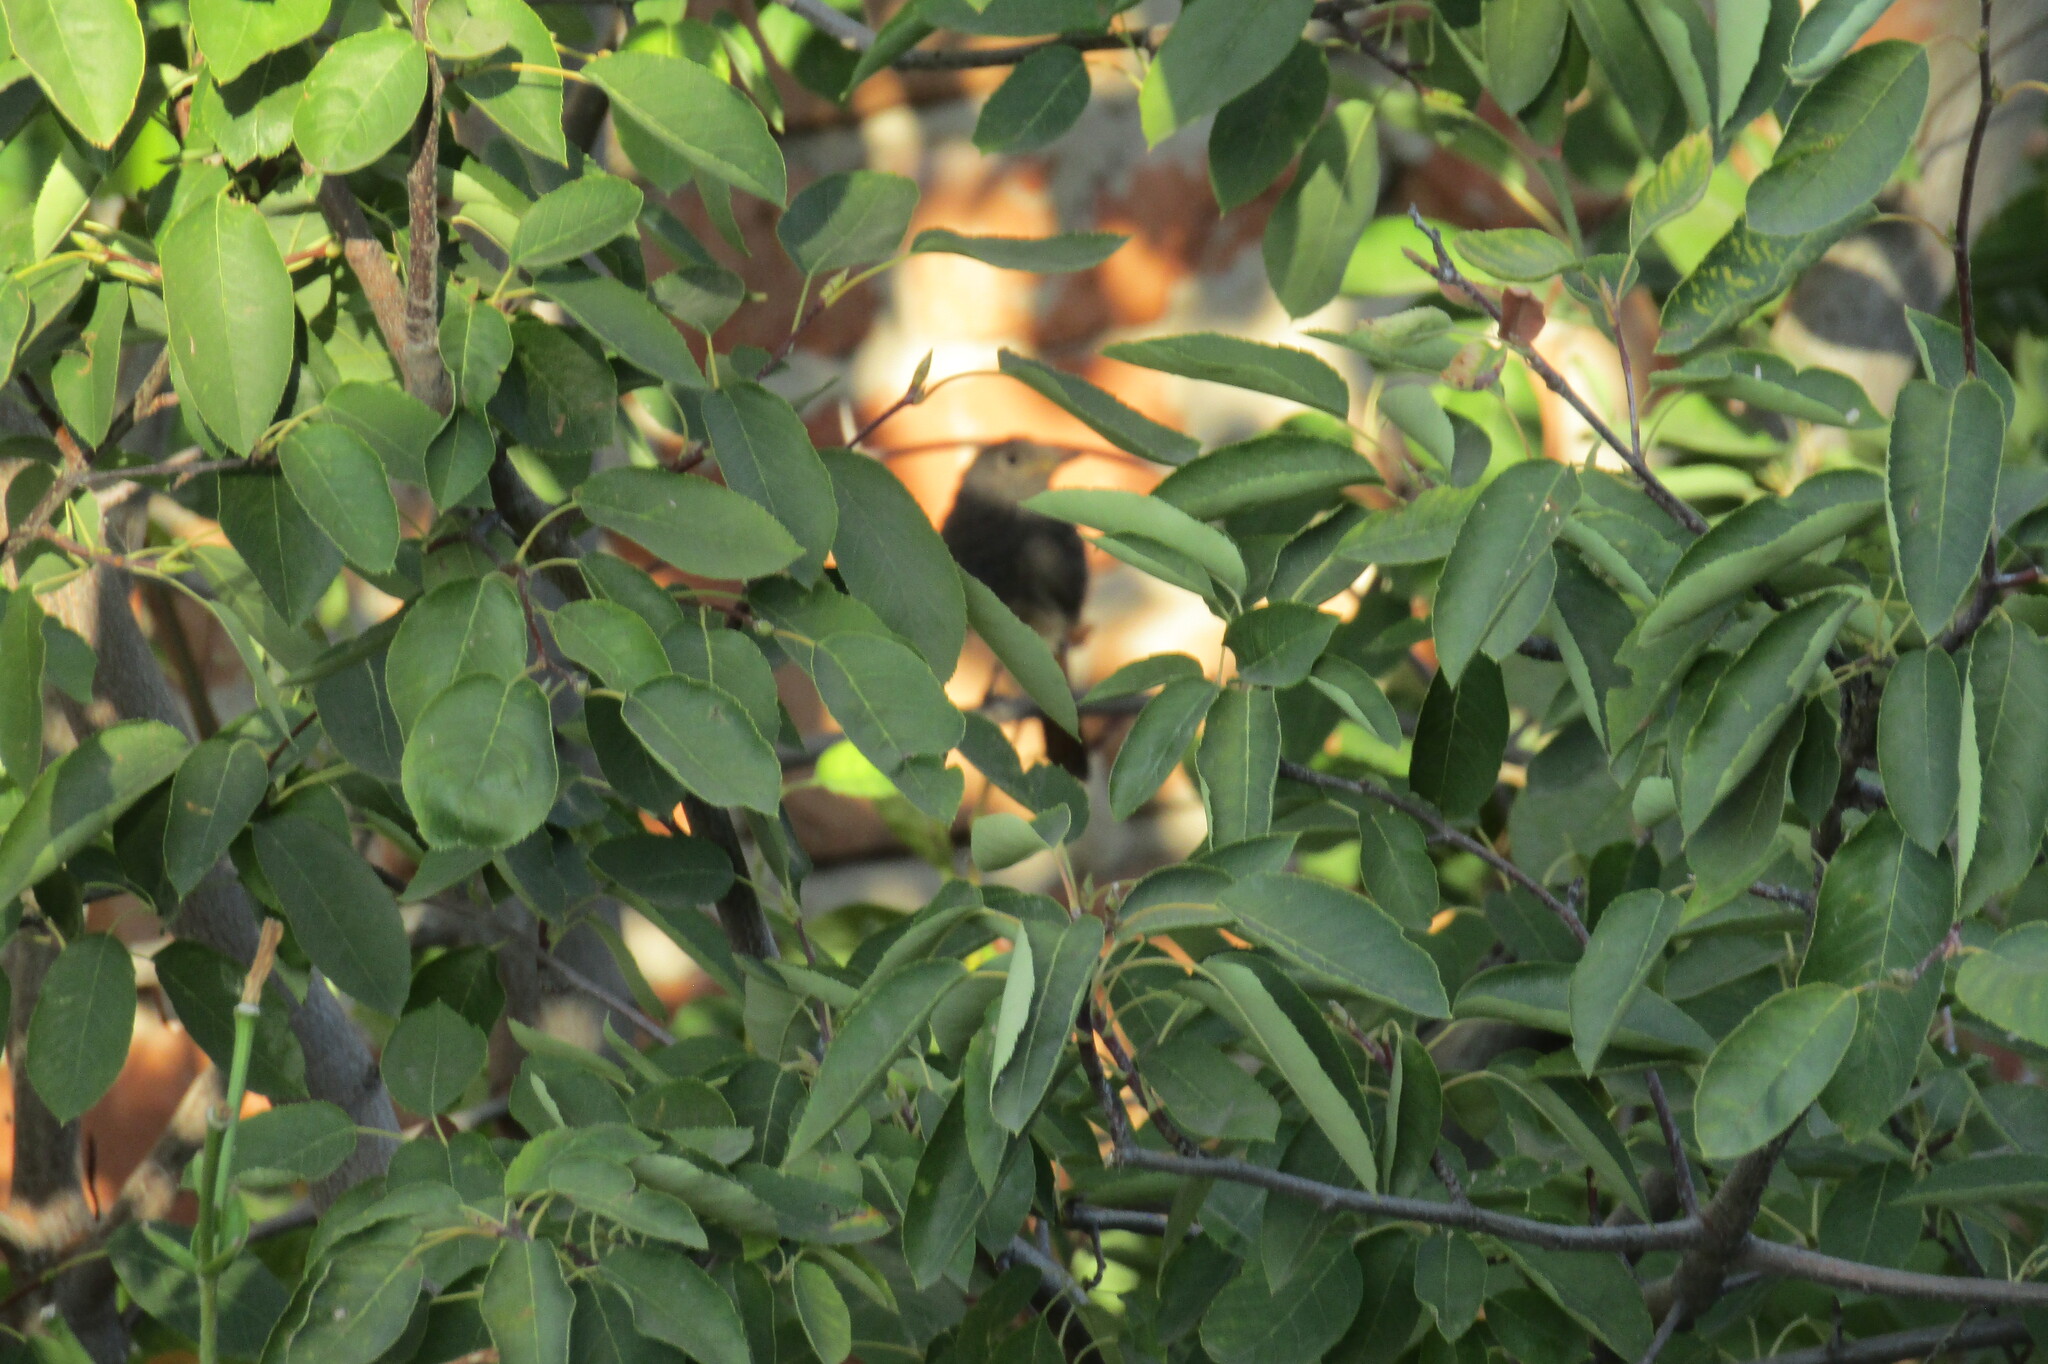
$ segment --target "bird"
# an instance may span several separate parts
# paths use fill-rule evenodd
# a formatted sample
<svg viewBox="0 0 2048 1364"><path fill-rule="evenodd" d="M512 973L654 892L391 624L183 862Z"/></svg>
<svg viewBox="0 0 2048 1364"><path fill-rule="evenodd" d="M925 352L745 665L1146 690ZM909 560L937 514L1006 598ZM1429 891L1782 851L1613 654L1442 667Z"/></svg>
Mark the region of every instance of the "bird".
<svg viewBox="0 0 2048 1364"><path fill-rule="evenodd" d="M1045 638L1064 668L1066 647L1078 624L1089 583L1083 541L1072 525L1025 509L1022 503L1047 489L1053 472L1071 456L1064 449L1015 438L981 448L969 468L940 531L945 544L962 569L988 587L1024 623ZM1083 741L1042 716L1047 758L1085 781L1089 754Z"/></svg>

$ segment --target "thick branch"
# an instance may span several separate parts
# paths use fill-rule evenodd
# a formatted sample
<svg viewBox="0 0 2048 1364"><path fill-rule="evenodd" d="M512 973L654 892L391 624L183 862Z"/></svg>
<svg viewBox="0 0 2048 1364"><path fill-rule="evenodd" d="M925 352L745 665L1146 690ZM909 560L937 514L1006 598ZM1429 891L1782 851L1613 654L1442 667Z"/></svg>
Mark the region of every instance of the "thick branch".
<svg viewBox="0 0 2048 1364"><path fill-rule="evenodd" d="M2048 1308L2048 1283L1950 1276L1899 1270L1842 1260L1809 1250L1748 1236L1734 1260L1735 1267L1779 1276L1799 1278L1865 1294L1985 1307L2028 1309Z"/></svg>
<svg viewBox="0 0 2048 1364"><path fill-rule="evenodd" d="M1697 1313L1718 1299L1724 1282L1746 1244L1776 1161L1796 1128L1796 1123L1769 1143L1739 1160L1701 1216L1706 1234L1689 1248L1670 1284L1675 1300L1686 1305L1688 1313Z"/></svg>
<svg viewBox="0 0 2048 1364"><path fill-rule="evenodd" d="M1917 1360L2027 1343L2030 1338L2026 1323L2016 1318L1998 1318L1911 1330L1776 1355L1759 1360L1755 1364L1894 1364L1898 1361Z"/></svg>
<svg viewBox="0 0 2048 1364"><path fill-rule="evenodd" d="M342 246L342 254L363 291L383 339L395 362L402 366L406 352L406 298L382 243L378 240L344 178L332 175L324 176L316 199L324 219Z"/></svg>
<svg viewBox="0 0 2048 1364"><path fill-rule="evenodd" d="M1152 47L1149 35L1142 32L1121 33L1068 35L999 47L946 50L912 50L898 57L890 65L897 70L944 71L1013 65L1048 47L1065 46L1081 51ZM874 47L877 36L873 28L819 0L779 0L786 8L806 19L815 27L854 50L864 52Z"/></svg>
<svg viewBox="0 0 2048 1364"><path fill-rule="evenodd" d="M437 62L429 56L430 88L416 131L417 148L407 176L409 246L402 347L398 360L408 391L442 414L453 406L452 388L438 350L438 266L440 239L437 189L439 128L444 78ZM412 0L413 36L424 46L427 41L426 18L430 0Z"/></svg>

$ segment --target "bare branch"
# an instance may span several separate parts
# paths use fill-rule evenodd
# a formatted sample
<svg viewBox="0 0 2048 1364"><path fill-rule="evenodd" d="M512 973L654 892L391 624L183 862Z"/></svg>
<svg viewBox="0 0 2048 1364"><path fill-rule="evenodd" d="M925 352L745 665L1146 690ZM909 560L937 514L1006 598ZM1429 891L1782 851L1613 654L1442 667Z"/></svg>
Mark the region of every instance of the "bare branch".
<svg viewBox="0 0 2048 1364"><path fill-rule="evenodd" d="M1754 1364L1893 1364L1897 1361L1930 1359L1947 1354L1965 1354L1980 1350L2028 1343L2030 1335L2024 1322L2016 1318L1995 1318L1944 1326L1933 1326L1785 1353L1758 1360Z"/></svg>
<svg viewBox="0 0 2048 1364"><path fill-rule="evenodd" d="M1746 1239L1734 1261L1736 1267L1784 1277L1793 1277L1867 1294L1976 1306L2033 1309L2048 1307L2048 1283L1952 1276L1904 1271L1854 1262L1751 1236Z"/></svg>
<svg viewBox="0 0 2048 1364"><path fill-rule="evenodd" d="M429 92L416 129L417 148L407 176L409 250L403 328L403 352L397 357L409 392L443 415L453 404L451 382L440 357L438 343L438 267L440 240L437 181L439 130L445 76L429 52ZM414 38L426 47L428 0L413 0L411 20Z"/></svg>

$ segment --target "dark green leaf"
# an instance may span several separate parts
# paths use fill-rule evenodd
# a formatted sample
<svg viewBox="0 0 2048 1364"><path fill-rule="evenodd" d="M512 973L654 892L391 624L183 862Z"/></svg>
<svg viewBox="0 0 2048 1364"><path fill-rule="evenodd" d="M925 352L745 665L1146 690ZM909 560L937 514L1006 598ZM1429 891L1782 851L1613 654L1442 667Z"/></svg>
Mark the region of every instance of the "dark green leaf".
<svg viewBox="0 0 2048 1364"><path fill-rule="evenodd" d="M1453 1232L1426 1237L1418 1247L1414 1272L1415 1295L1430 1312L1441 1335L1455 1342L1472 1326L1485 1299L1486 1259L1469 1237Z"/></svg>
<svg viewBox="0 0 2048 1364"><path fill-rule="evenodd" d="M642 192L629 181L590 170L536 200L523 216L509 251L514 265L531 270L574 260L634 229L643 201Z"/></svg>
<svg viewBox="0 0 2048 1364"><path fill-rule="evenodd" d="M1490 633L1503 618L1517 590L1539 563L1548 561L1550 545L1578 499L1578 484L1570 466L1534 459L1513 466L1487 486L1465 520L1442 573L1432 616L1439 661L1445 675L1454 688Z"/></svg>
<svg viewBox="0 0 2048 1364"><path fill-rule="evenodd" d="M1002 372L1015 378L1072 415L1119 448L1155 462L1176 465L1185 464L1199 452L1199 443L1182 433L1152 421L1108 393L1078 377L1003 348L998 355Z"/></svg>
<svg viewBox="0 0 2048 1364"><path fill-rule="evenodd" d="M790 1138L786 1160L807 1152L839 1125L882 1079L888 1069L922 1029L942 997L963 974L960 964L949 959L910 963L863 990L859 1003L842 1019L825 1054L802 1115Z"/></svg>
<svg viewBox="0 0 2048 1364"><path fill-rule="evenodd" d="M1344 1237L1325 1237L1278 1292L1269 1288L1262 1267L1250 1261L1216 1297L1204 1315L1200 1332L1202 1348L1219 1364L1313 1364L1342 1337L1356 1315L1365 1292L1360 1264Z"/></svg>
<svg viewBox="0 0 2048 1364"><path fill-rule="evenodd" d="M254 208L221 195L186 210L162 234L159 244L172 371L177 389L228 447L246 455L266 430L280 402L292 364L294 310L290 277L263 215Z"/></svg>
<svg viewBox="0 0 2048 1364"><path fill-rule="evenodd" d="M2048 816L2048 765L2030 760L2048 741L2048 643L1999 612L1973 636L1965 669L1967 713L1963 733L1965 775L1959 805L1958 866L1964 878L1961 908L1966 914L1981 906L1988 897L2018 882L2034 864ZM1972 781L1969 738L1974 724L1976 780Z"/></svg>
<svg viewBox="0 0 2048 1364"><path fill-rule="evenodd" d="M2037 1046L2048 1046L2048 926L2035 921L2009 930L1981 950L1967 954L1957 976L1956 995L1973 1013Z"/></svg>
<svg viewBox="0 0 2048 1364"><path fill-rule="evenodd" d="M341 834L304 816L287 814L270 817L253 828L257 862L275 893L297 942L311 960L340 990L388 1014L398 1014L406 998L411 964L404 930L393 895Z"/></svg>
<svg viewBox="0 0 2048 1364"><path fill-rule="evenodd" d="M553 734L546 695L530 677L465 676L440 693L419 715L408 737L402 767L403 792L429 845L504 849L539 828L554 800L557 776Z"/></svg>
<svg viewBox="0 0 2048 1364"><path fill-rule="evenodd" d="M528 644L523 611L516 590L502 574L444 583L415 602L407 612L392 643L384 670L390 705L402 728L409 733L425 708L457 678L479 673L507 681L521 674L526 664Z"/></svg>
<svg viewBox="0 0 2048 1364"><path fill-rule="evenodd" d="M48 383L64 423L89 448L103 443L111 426L121 365L123 334L129 314L129 286L111 280L97 286L92 314L77 338L52 364Z"/></svg>
<svg viewBox="0 0 2048 1364"><path fill-rule="evenodd" d="M1878 759L1890 808L1909 837L1929 853L1939 851L1954 823L1960 790L1963 692L1954 658L1941 649L1922 649L1904 654L1893 668L1884 688L1878 726Z"/></svg>
<svg viewBox="0 0 2048 1364"><path fill-rule="evenodd" d="M709 480L656 469L621 467L603 471L585 482L577 493L580 506L592 521L635 542L684 571L715 578L750 578L772 573L790 564L804 553L786 530L759 504Z"/></svg>
<svg viewBox="0 0 2048 1364"><path fill-rule="evenodd" d="M1267 1090L1213 1044L1196 1040L1184 1032L1145 1054L1142 1063L1144 1077L1180 1127L1199 1137L1234 1141L1267 1142L1274 1140L1281 1117L1280 1107Z"/></svg>
<svg viewBox="0 0 2048 1364"><path fill-rule="evenodd" d="M1087 67L1078 49L1055 44L1036 51L1019 63L984 103L973 133L974 144L986 153L1017 153L1035 151L1049 144L1071 128L1087 107L1090 89Z"/></svg>
<svg viewBox="0 0 2048 1364"><path fill-rule="evenodd" d="M1238 674L1245 682L1260 686L1287 687L1305 680L1339 625L1338 618L1301 603L1277 602L1259 607L1232 620L1225 634L1225 643L1235 656Z"/></svg>
<svg viewBox="0 0 2048 1364"><path fill-rule="evenodd" d="M420 1010L407 1013L386 1043L380 1060L385 1082L395 1101L420 1116L441 1114L459 1102L471 1081L481 1072L486 1058L486 1039L481 1031L446 1004L437 1000Z"/></svg>
<svg viewBox="0 0 2048 1364"><path fill-rule="evenodd" d="M1148 701L1120 747L1109 776L1110 809L1115 819L1127 819L1148 801L1182 760L1218 689L1198 674L1173 680Z"/></svg>
<svg viewBox="0 0 2048 1364"><path fill-rule="evenodd" d="M182 1027L218 1068L230 1065L234 1042L234 1012L245 975L236 962L198 943L182 939L167 944L152 958L155 974ZM301 1046L290 1026L290 1015L280 991L267 991L261 1001L249 1071L250 1088L276 1101L305 1098L305 1062Z"/></svg>
<svg viewBox="0 0 2048 1364"><path fill-rule="evenodd" d="M544 453L583 455L613 439L618 379L594 348L587 348L565 330L529 315L513 321L514 359L489 407L490 414L505 428L514 442Z"/></svg>
<svg viewBox="0 0 2048 1364"><path fill-rule="evenodd" d="M844 450L820 451L839 507L833 553L848 591L873 609L890 628L914 644L939 678L950 676L962 649L969 610L950 553L910 493L882 462Z"/></svg>
<svg viewBox="0 0 2048 1364"><path fill-rule="evenodd" d="M220 526L275 609L290 625L302 622L311 614L342 566L342 554L295 497L281 472L238 473L220 480Z"/></svg>
<svg viewBox="0 0 2048 1364"><path fill-rule="evenodd" d="M1358 238L1372 218L1379 194L1379 163L1372 105L1362 100L1347 100L1334 107L1304 146L1296 176L1273 211L1262 240L1267 279L1290 316L1298 318L1316 311L1335 297Z"/></svg>
<svg viewBox="0 0 2048 1364"><path fill-rule="evenodd" d="M295 427L280 445L278 460L294 498L349 562L370 573L390 572L395 562L400 535L399 515L384 469L373 449L342 425L314 423Z"/></svg>
<svg viewBox="0 0 2048 1364"><path fill-rule="evenodd" d="M215 865L261 803L269 785L269 774L262 750L252 741L217 737L195 747L182 762L171 790L169 812L164 832L165 873L180 895L191 890Z"/></svg>
<svg viewBox="0 0 2048 1364"><path fill-rule="evenodd" d="M1471 661L1459 686L1453 687L1441 672L1432 680L1418 721L1409 775L1414 790L1455 821L1470 818L1494 791L1507 738L1509 714L1499 665L1482 656Z"/></svg>
<svg viewBox="0 0 2048 1364"><path fill-rule="evenodd" d="M40 771L43 752L43 693L47 648L44 635L45 615L32 588L23 587L8 593L0 620L0 650L4 650L9 665L0 671L0 768L20 791L30 788Z"/></svg>
<svg viewBox="0 0 2048 1364"><path fill-rule="evenodd" d="M1674 895L1658 890L1640 890L1621 895L1608 904L1573 971L1568 998L1575 1054L1585 1074L1592 1075L1612 1036L1661 955L1679 921L1684 905Z"/></svg>
<svg viewBox="0 0 2048 1364"><path fill-rule="evenodd" d="M772 815L779 807L781 771L773 749L737 700L716 687L677 675L666 675L634 689L624 702L624 716L632 731L668 772L706 802L723 806L740 805Z"/></svg>
<svg viewBox="0 0 2048 1364"><path fill-rule="evenodd" d="M1562 962L1521 962L1482 971L1460 989L1453 1008L1453 1016L1503 1019L1567 1036L1571 1033L1568 999L1572 968ZM1638 1051L1696 1059L1710 1051L1714 1040L1700 1025L1661 996L1644 989L1638 992L1613 1032L1612 1044Z"/></svg>
<svg viewBox="0 0 2048 1364"><path fill-rule="evenodd" d="M1268 833L1272 822L1275 784L1281 752L1282 731L1275 694L1266 687L1224 689L1210 705L1195 763L1204 798L1210 846L1218 847Z"/></svg>
<svg viewBox="0 0 2048 1364"><path fill-rule="evenodd" d="M61 1123L77 1119L111 1088L127 1061L135 1014L135 971L126 945L110 934L89 934L73 939L43 977L28 1028L22 1064L39 1097Z"/></svg>
<svg viewBox="0 0 2048 1364"><path fill-rule="evenodd" d="M82 848L110 828L129 807L175 771L190 745L177 729L157 721L139 720L113 725L90 736L42 772L0 835L0 905L13 905L22 892L54 872Z"/></svg>
<svg viewBox="0 0 2048 1364"><path fill-rule="evenodd" d="M481 408L493 397L514 352L510 324L501 310L452 288L447 293L438 334L438 348L461 407ZM437 500L445 505L450 499L437 494Z"/></svg>
<svg viewBox="0 0 2048 1364"><path fill-rule="evenodd" d="M485 69L463 77L458 84L477 106L518 144L543 159L565 165L567 149L563 126L563 78L557 71L558 56L548 25L524 0L466 0L472 18L509 33L509 45L526 70Z"/></svg>
<svg viewBox="0 0 2048 1364"><path fill-rule="evenodd" d="M653 1247L628 1247L613 1250L599 1263L599 1276L621 1288L633 1306L634 1322L641 1333L675 1346L703 1364L752 1364L745 1331L732 1299L695 1263L679 1251Z"/></svg>
<svg viewBox="0 0 2048 1364"><path fill-rule="evenodd" d="M1211 184L1220 207L1227 212L1253 200L1277 179L1304 145L1322 117L1329 87L1329 63L1318 45L1298 40L1289 54L1254 86L1225 103L1217 112L1210 131L1207 156Z"/></svg>
<svg viewBox="0 0 2048 1364"><path fill-rule="evenodd" d="M1105 357L1152 369L1276 396L1342 416L1349 410L1349 391L1342 378L1326 362L1308 352L1215 333L1197 333L1113 344L1103 349Z"/></svg>
<svg viewBox="0 0 2048 1364"><path fill-rule="evenodd" d="M801 419L789 403L756 383L730 384L703 400L704 419L717 461L729 487L767 509L805 551L789 571L802 582L814 581L833 542L837 523L837 507L831 480L810 441Z"/></svg>
<svg viewBox="0 0 2048 1364"><path fill-rule="evenodd" d="M781 153L758 109L746 96L703 66L689 60L642 50L612 52L588 64L581 74L609 95L615 113L631 120L663 146L681 156L698 172L780 205L786 195L786 175Z"/></svg>
<svg viewBox="0 0 2048 1364"><path fill-rule="evenodd" d="M704 389L707 383L684 339L664 313L648 300L644 292L608 275L598 274L571 263L546 272L534 281L539 292L559 305L574 320L628 362L666 382L688 389Z"/></svg>
<svg viewBox="0 0 2048 1364"><path fill-rule="evenodd" d="M1695 1103L1696 1132L1703 1156L1710 1161L1732 1160L1765 1144L1794 1122L1825 1089L1850 1046L1856 1028L1856 996L1836 985L1816 982L1770 997L1717 1046L1702 1074Z"/></svg>
<svg viewBox="0 0 2048 1364"><path fill-rule="evenodd" d="M1152 495L1200 520L1212 520L1294 499L1333 492L1349 486L1380 482L1370 461L1345 446L1313 436L1283 431L1219 448L1178 468L1155 488Z"/></svg>
<svg viewBox="0 0 2048 1364"><path fill-rule="evenodd" d="M1093 980L1105 933L1102 921L1085 916L1070 923L1055 925L1032 919L1024 922L1025 938L1031 945L1025 964L1032 968L1032 985L1027 1011L1012 1050L1006 1053L999 1043L995 1054L989 1106L997 1124L1011 1133L1021 1133L1028 1127L1062 1063L1074 1024Z"/></svg>
<svg viewBox="0 0 2048 1364"><path fill-rule="evenodd" d="M1242 0L1237 4L1192 4L1181 14L1148 68L1139 95L1140 117L1148 146L1154 146L1192 122L1221 108L1227 101L1251 88L1282 62L1292 50L1312 11L1310 0Z"/></svg>
<svg viewBox="0 0 2048 1364"><path fill-rule="evenodd" d="M1241 932L1327 984L1427 1017L1446 1017L1450 1009L1433 960L1378 905L1342 887L1303 876L1267 874L1240 880L1221 895L1221 905L1235 916Z"/></svg>
<svg viewBox="0 0 2048 1364"><path fill-rule="evenodd" d="M1769 168L1750 185L1747 201L1748 220L1754 231L1774 236L1790 236L1828 229L1868 205L1891 177L1910 146L1928 100L1929 62L1925 49L1917 43L1895 40L1870 44L1841 61L1799 100Z"/></svg>
<svg viewBox="0 0 2048 1364"><path fill-rule="evenodd" d="M245 1188L272 1188L321 1178L337 1169L356 1150L357 1132L347 1113L332 1103L318 1101L280 1106L241 1120L237 1127L237 1141L232 1178Z"/></svg>
<svg viewBox="0 0 2048 1364"><path fill-rule="evenodd" d="M509 1239L503 1243L483 1282L480 1308L501 1364L570 1364L571 1316L577 1304L563 1274L557 1249L544 1239Z"/></svg>
<svg viewBox="0 0 2048 1364"><path fill-rule="evenodd" d="M1091 269L1103 262L1130 238L1124 235L1106 232L1069 233L1042 238L1019 238L996 236L967 236L944 228L923 229L911 243L911 254L935 253L965 256L998 268L1043 273L1065 273Z"/></svg>
<svg viewBox="0 0 2048 1364"><path fill-rule="evenodd" d="M1941 631L1974 588L1993 526L2005 426L2004 413L1990 385L1973 379L1950 391L1920 380L1908 383L1896 403L1886 467L1888 525L1904 593L1923 632L1931 639Z"/></svg>

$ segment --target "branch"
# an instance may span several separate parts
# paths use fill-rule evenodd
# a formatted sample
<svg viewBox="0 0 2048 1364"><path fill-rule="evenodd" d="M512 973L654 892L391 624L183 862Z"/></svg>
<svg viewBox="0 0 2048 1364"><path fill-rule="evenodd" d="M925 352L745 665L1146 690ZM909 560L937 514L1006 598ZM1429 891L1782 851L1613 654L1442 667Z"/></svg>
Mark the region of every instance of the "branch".
<svg viewBox="0 0 2048 1364"><path fill-rule="evenodd" d="M375 235L344 178L335 174L322 177L316 200L324 219L342 246L342 255L363 291L384 342L395 362L402 366L407 352L406 298L384 248ZM308 166L307 175L317 174Z"/></svg>
<svg viewBox="0 0 2048 1364"><path fill-rule="evenodd" d="M2017 1318L1999 1318L1905 1331L1776 1355L1758 1360L1753 1364L1894 1364L1898 1361L1931 1359L1945 1354L1965 1354L1985 1349L2026 1344L2031 1339L2025 1323Z"/></svg>
<svg viewBox="0 0 2048 1364"><path fill-rule="evenodd" d="M403 352L397 357L408 391L444 415L453 405L452 386L438 350L438 265L440 241L437 186L439 130L445 76L429 53L430 90L416 129L417 149L407 174L409 252L403 325ZM429 0L412 0L411 28L415 39L426 47Z"/></svg>
<svg viewBox="0 0 2048 1364"><path fill-rule="evenodd" d="M1013 65L1046 48L1064 46L1080 51L1124 49L1136 46L1150 51L1154 44L1148 32L1067 35L1001 47L944 50L911 50L892 61L892 69L935 71L969 69ZM874 46L878 34L865 24L819 0L778 0L783 6L810 22L815 28L857 51L866 52Z"/></svg>
<svg viewBox="0 0 2048 1364"><path fill-rule="evenodd" d="M1673 520L1696 536L1707 529L1705 520L1658 479L1639 451L1632 449L1599 417L1558 371L1529 345L1513 338L1505 328L1502 311L1492 298L1463 276L1450 258L1439 231L1427 225L1416 208L1411 205L1410 218L1431 242L1436 259L1434 266L1411 253L1411 258L1439 284L1463 293L1500 328L1501 338L1551 390L1563 398L1624 461L1643 484L1645 492Z"/></svg>
<svg viewBox="0 0 2048 1364"><path fill-rule="evenodd" d="M1433 838L1479 857L1503 877L1531 892L1558 918L1582 945L1590 936L1577 912L1552 892L1541 880L1514 864L1487 843L1459 830L1426 803L1403 795L1370 780L1346 778L1318 771L1284 759L1278 768L1282 776L1307 785L1370 797L1405 813L1429 829Z"/></svg>
<svg viewBox="0 0 2048 1364"><path fill-rule="evenodd" d="M1113 1162L1125 1167L1193 1178L1228 1180L1287 1194L1326 1208L1452 1228L1557 1250L1643 1254L1651 1251L1683 1249L1698 1243L1706 1230L1701 1220L1689 1217L1657 1224L1585 1226L1544 1222L1490 1210L1470 1203L1447 1203L1366 1192L1310 1180L1234 1159L1219 1157L1185 1157L1126 1146L1116 1151Z"/></svg>
<svg viewBox="0 0 2048 1364"><path fill-rule="evenodd" d="M1750 1236L1744 1242L1734 1260L1736 1267L1784 1277L1797 1278L1865 1294L1984 1307L2035 1309L2048 1307L2048 1283L1980 1277L1960 1277L1892 1269L1845 1260L1785 1244Z"/></svg>
<svg viewBox="0 0 2048 1364"><path fill-rule="evenodd" d="M1978 46L1979 104L1972 128L1959 187L1954 252L1964 362L1967 373L1974 378L1979 373L1969 232L1975 182L1990 119L1997 102L1993 86L1990 34L1992 0L1980 0L1980 36Z"/></svg>
<svg viewBox="0 0 2048 1364"><path fill-rule="evenodd" d="M1750 1238L1749 1229L1754 1223L1775 1162L1799 1124L1794 1123L1778 1136L1739 1161L1699 1219L1706 1233L1688 1249L1669 1285L1674 1302L1685 1305L1689 1313L1700 1311L1719 1298L1725 1280Z"/></svg>

